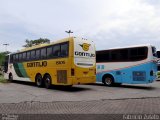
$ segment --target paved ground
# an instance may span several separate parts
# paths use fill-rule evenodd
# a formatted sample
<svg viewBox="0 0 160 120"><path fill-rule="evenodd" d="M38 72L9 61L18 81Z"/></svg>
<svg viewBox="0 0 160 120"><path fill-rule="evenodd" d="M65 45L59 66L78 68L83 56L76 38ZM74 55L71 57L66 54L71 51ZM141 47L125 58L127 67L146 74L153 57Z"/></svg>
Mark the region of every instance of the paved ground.
<svg viewBox="0 0 160 120"><path fill-rule="evenodd" d="M102 100L88 101L84 101L64 102L50 102L44 103L46 102L26 102L11 104L0 104L0 113L6 113L11 114L15 113L22 114L145 114L156 114L160 113L160 98L149 98L145 99L136 99L116 100Z"/></svg>
<svg viewBox="0 0 160 120"><path fill-rule="evenodd" d="M96 117L100 120L99 117L106 118L106 116L97 116L97 114L121 114L121 116L112 115L113 119L124 119L124 115L129 114L156 114L158 119L160 119L160 115L158 115L160 112L160 81L151 84L147 85L123 85L119 87L107 87L100 84L88 85L78 85L71 88L58 87L54 87L50 90L43 88L39 88L33 85L35 84L17 82L15 83L0 84L0 113L6 114L47 114L47 118L49 114L68 114L68 116L64 116L65 118L72 119L76 117L70 118L71 114L88 114L92 117L84 116L87 118L92 119ZM84 115L78 118L83 120ZM34 116L30 118L38 118ZM56 117L60 118L61 116ZM45 116L39 117L41 118ZM50 117L53 118L53 116ZM108 120L108 116L107 119Z"/></svg>
<svg viewBox="0 0 160 120"><path fill-rule="evenodd" d="M107 87L101 84L87 85L75 85L74 87L70 88L58 87L54 87L51 89L39 88L37 87L33 84L21 82L12 83L4 84L0 84L0 103L16 103L30 101L48 102L59 101L83 101L100 100L119 99L138 98L156 97L160 97L160 81L147 85L123 85L119 87Z"/></svg>

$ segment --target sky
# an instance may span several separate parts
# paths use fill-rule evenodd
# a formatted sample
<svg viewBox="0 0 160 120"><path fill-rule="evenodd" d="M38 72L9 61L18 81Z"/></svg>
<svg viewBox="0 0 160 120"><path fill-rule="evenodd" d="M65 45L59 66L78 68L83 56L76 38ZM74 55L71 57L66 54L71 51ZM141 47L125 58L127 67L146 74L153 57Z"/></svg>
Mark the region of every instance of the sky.
<svg viewBox="0 0 160 120"><path fill-rule="evenodd" d="M95 42L97 50L106 49L116 47L122 47L130 45L147 44L151 44L155 46L160 51L160 0L0 0L0 52L5 51L5 46L2 44L10 44L7 48L8 51L14 52L21 49L24 44L26 39L32 40L42 38L47 38L53 41L68 37L68 34L64 32L67 30L73 30L73 36L80 37L93 40Z"/></svg>

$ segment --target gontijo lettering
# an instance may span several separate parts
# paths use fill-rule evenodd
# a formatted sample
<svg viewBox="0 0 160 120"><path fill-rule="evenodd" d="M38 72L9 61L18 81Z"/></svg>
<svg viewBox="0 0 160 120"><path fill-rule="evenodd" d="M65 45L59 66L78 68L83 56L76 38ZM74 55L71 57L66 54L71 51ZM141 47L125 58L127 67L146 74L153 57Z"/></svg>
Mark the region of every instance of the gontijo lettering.
<svg viewBox="0 0 160 120"><path fill-rule="evenodd" d="M27 67L46 67L47 65L47 61L43 61L41 62L31 62L27 63Z"/></svg>
<svg viewBox="0 0 160 120"><path fill-rule="evenodd" d="M75 55L77 56L88 57L95 57L95 54L92 53L82 52L75 51Z"/></svg>

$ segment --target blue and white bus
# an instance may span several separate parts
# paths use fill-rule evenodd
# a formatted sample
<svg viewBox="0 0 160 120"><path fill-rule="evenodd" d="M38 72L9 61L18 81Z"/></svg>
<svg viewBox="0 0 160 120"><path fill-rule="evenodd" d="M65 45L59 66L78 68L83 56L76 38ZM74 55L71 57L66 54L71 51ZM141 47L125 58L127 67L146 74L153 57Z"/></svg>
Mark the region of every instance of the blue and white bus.
<svg viewBox="0 0 160 120"><path fill-rule="evenodd" d="M156 60L157 60L156 48L154 46L150 45L138 45L136 46L131 46L122 48L118 48L105 50L101 50L96 52L96 61L97 65L96 82L101 82L108 86L111 86L115 84L124 84L122 83L131 84L141 84L152 83L155 79L156 81L157 64Z"/></svg>

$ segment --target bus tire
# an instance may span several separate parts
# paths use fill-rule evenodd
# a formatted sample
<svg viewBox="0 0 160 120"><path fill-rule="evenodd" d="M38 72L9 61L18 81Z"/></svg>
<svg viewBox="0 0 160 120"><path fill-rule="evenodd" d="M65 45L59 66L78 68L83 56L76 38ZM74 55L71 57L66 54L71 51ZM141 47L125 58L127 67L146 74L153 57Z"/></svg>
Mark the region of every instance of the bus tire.
<svg viewBox="0 0 160 120"><path fill-rule="evenodd" d="M13 80L13 76L12 73L9 73L8 80L11 82Z"/></svg>
<svg viewBox="0 0 160 120"><path fill-rule="evenodd" d="M52 84L51 82L52 80L50 75L49 74L45 74L47 75L44 75L44 79L45 87L48 89L50 89Z"/></svg>
<svg viewBox="0 0 160 120"><path fill-rule="evenodd" d="M103 81L104 85L109 86L113 86L114 84L114 78L110 75L106 75L103 77Z"/></svg>
<svg viewBox="0 0 160 120"><path fill-rule="evenodd" d="M41 74L37 74L35 78L36 85L39 87L43 87L44 84L43 81Z"/></svg>

